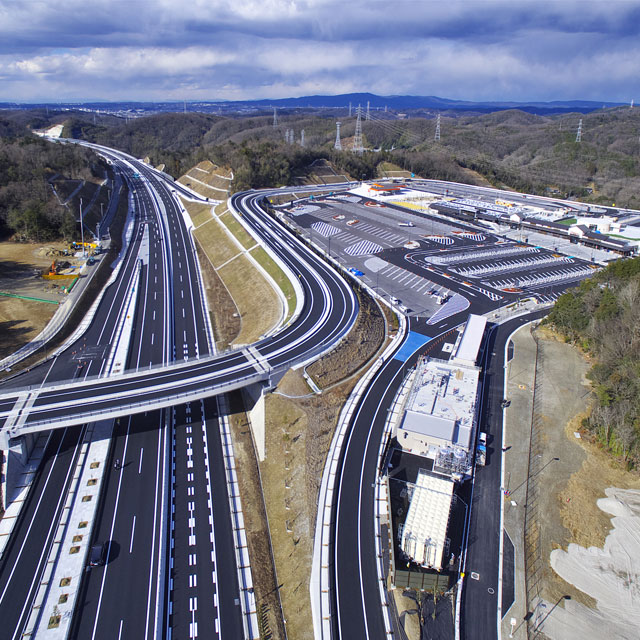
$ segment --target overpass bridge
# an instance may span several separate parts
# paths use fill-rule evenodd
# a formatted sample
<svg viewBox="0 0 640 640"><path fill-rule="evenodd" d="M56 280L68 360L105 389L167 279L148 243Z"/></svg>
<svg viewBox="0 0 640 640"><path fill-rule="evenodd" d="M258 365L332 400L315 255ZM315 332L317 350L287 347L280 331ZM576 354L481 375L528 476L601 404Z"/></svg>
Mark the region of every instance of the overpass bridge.
<svg viewBox="0 0 640 640"><path fill-rule="evenodd" d="M99 377L9 389L6 383L0 397L0 448L6 449L20 437L42 431L143 412L225 393L256 383L271 383L292 366L301 365L329 350L346 335L354 323L358 309L357 301L348 284L298 239L280 232L278 226L259 206L265 192L236 194L232 199L232 206L242 214L242 222L297 282L302 301L295 318L280 331L252 345L215 356L198 358L105 378Z"/></svg>

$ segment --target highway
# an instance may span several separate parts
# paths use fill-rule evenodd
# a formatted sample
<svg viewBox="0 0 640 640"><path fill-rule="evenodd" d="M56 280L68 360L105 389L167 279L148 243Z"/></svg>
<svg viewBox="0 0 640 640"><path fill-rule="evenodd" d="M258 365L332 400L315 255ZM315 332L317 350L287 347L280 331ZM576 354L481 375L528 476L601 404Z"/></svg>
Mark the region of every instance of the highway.
<svg viewBox="0 0 640 640"><path fill-rule="evenodd" d="M57 417L76 411L75 425L106 414L110 403L120 404L109 460L122 459L123 470L116 470L109 463L93 539L109 542L108 564L85 575L72 625L72 638L157 637L174 632L191 636L199 629L225 630L232 637L243 636L231 519L215 398L178 405L167 390L178 388L182 393L193 377L192 394L201 398L202 384L214 374L231 380L269 368L281 368L325 350L348 331L358 311L350 288L315 256L296 245L259 211L260 195L238 196L237 207L242 207L246 221L272 245L272 249L298 275L305 297L297 318L283 330L257 344L255 349L209 357L212 333L205 318L192 242L172 193L174 187L141 164L127 160L123 167L135 189L136 213L131 244L116 283L109 288L87 333L60 356L3 385L3 390L20 383L37 392L34 415L46 407ZM51 432L48 457L28 498L40 508L46 490L63 498L82 429L75 427ZM144 373L102 379L129 282L140 259L142 263L141 284L127 369ZM17 558L5 553L0 578L19 576L35 585L40 568L27 568L25 556L43 561L46 556L31 552ZM140 411L131 416L121 402L128 395L138 403L144 395L140 380L155 380L155 387L147 396L162 399L163 410ZM17 549L47 549L40 527L30 526L31 513L25 510L13 539L38 531ZM22 601L27 615L30 601L12 584L0 606L14 607ZM56 522L55 512L40 510L41 522ZM64 439L66 455L56 455L56 446ZM109 388L103 404L98 394L103 387ZM133 182L131 163L142 180ZM183 361L182 366L167 368L167 363ZM53 478L50 468L58 471L59 478ZM16 635L23 623L15 622ZM112 151L113 164L120 164Z"/></svg>
<svg viewBox="0 0 640 640"><path fill-rule="evenodd" d="M88 573L82 583L80 604L73 619L72 638L195 637L205 629L210 636L243 637L242 618L238 600L239 587L225 470L216 395L252 382L267 382L273 374L321 354L348 332L358 312L352 290L335 271L261 210L261 198L295 188L237 194L230 201L250 229L296 277L304 298L293 322L250 347L215 355L191 238L172 191L194 198L193 193L129 156L103 149L135 188L136 213L132 241L117 282L109 288L87 333L73 346L52 361L0 386L0 429L18 424L23 433L52 427L47 453L10 548L0 566L0 616L5 605L17 634L25 620L15 603L29 601L42 564L33 550L49 548L51 532L34 523L56 521L55 501L47 500L47 510L39 511L47 492L63 496L82 431L82 425L101 416L117 419L94 538L110 542L109 563ZM430 327L419 317L411 318L411 333L424 335L421 346L385 363L366 390L350 423L339 467L333 536L332 619L335 637L372 639L386 636L376 562L376 533L374 529L374 486L378 472L378 450L388 411L401 382L420 355L427 354L472 313L483 313L500 305L485 298L473 300L470 308ZM479 573L481 580L464 582L462 636L466 638L495 638L496 632L500 452L493 452L489 465L478 474L474 487L467 562L470 570ZM523 317L491 333L485 353L481 428L500 442L501 360L507 328L526 321ZM126 374L104 378L110 349L122 310L127 289L138 260L142 260L142 282ZM117 458L124 462L122 470L115 470L110 462ZM26 409L17 415L15 408L27 399ZM469 191L462 185L454 186L462 195ZM18 573L24 584L13 587Z"/></svg>
<svg viewBox="0 0 640 640"><path fill-rule="evenodd" d="M27 620L36 591L53 539L80 446L84 429L80 426L49 435L44 458L19 519L0 563L0 618L5 629L10 630L11 637L18 637ZM109 341L123 307L126 290L125 284L131 277L139 244L136 240L125 257L121 269L121 281L107 289L94 323L83 337L69 347L65 353L25 375L45 382L62 378L82 379L91 367L101 369L105 364ZM94 345L90 355L86 348L87 342Z"/></svg>

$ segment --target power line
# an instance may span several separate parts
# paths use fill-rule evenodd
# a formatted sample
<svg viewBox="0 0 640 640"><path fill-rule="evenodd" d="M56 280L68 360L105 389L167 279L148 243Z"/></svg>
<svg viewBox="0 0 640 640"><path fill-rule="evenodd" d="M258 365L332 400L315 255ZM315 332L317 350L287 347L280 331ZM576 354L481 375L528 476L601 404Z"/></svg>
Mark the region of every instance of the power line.
<svg viewBox="0 0 640 640"><path fill-rule="evenodd" d="M363 154L363 148L362 131L361 112L362 110L359 104L356 111L357 115L356 125L353 143L352 150L355 153Z"/></svg>

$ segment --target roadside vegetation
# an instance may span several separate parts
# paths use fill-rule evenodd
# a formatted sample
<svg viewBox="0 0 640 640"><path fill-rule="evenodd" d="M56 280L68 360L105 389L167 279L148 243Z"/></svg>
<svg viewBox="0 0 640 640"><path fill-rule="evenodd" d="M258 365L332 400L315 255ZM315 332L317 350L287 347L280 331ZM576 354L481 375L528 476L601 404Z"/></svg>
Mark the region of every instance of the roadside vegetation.
<svg viewBox="0 0 640 640"><path fill-rule="evenodd" d="M595 397L591 414L583 420L583 425L603 447L622 460L627 467L637 469L640 464L640 331L640 257L614 263L559 298L545 322L565 337L565 340L579 346L592 358L593 364L588 376L592 383Z"/></svg>
<svg viewBox="0 0 640 640"><path fill-rule="evenodd" d="M77 207L74 200L64 205L64 182L71 180L77 183L81 181L98 182L105 178L106 165L89 150L71 145L56 145L31 135L0 138L0 237L13 237L18 240L43 242L60 239L75 239Z"/></svg>

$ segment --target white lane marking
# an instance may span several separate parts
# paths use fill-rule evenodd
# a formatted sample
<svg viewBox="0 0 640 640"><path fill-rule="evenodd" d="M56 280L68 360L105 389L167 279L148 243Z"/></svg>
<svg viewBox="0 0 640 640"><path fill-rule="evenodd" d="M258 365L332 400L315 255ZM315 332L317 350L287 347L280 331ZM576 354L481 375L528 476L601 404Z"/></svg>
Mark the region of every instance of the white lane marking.
<svg viewBox="0 0 640 640"><path fill-rule="evenodd" d="M153 318L154 322L156 318L156 312L154 309L153 314L152 320Z"/></svg>
<svg viewBox="0 0 640 640"><path fill-rule="evenodd" d="M154 335L156 334L152 333L151 338L151 345L155 344L154 343Z"/></svg>
<svg viewBox="0 0 640 640"><path fill-rule="evenodd" d="M133 544L134 540L135 528L136 521L136 517L135 515L133 516L132 527L131 536L129 552L131 553L132 551Z"/></svg>
<svg viewBox="0 0 640 640"><path fill-rule="evenodd" d="M107 563L104 568L95 616L94 626L91 638L95 639L100 616L99 616L101 607L104 588L109 568L109 563ZM118 476L118 483L115 500L115 504L109 536L109 542L107 556L108 557L110 553L113 536L118 509L120 492L124 474L120 473ZM128 422L122 459L126 459L131 422L131 416Z"/></svg>
<svg viewBox="0 0 640 640"><path fill-rule="evenodd" d="M139 475L141 472L142 465L143 459L143 449L142 447L140 451L139 468Z"/></svg>
<svg viewBox="0 0 640 640"><path fill-rule="evenodd" d="M49 469L46 480L31 521L17 557L8 579L5 587L0 598L0 602L2 601L9 586L14 573L17 568L24 549L29 537L31 529L33 525L42 500L45 494L45 490L55 466L55 461ZM57 461L66 433L64 433L61 439L56 452L55 460ZM65 486L67 482L69 475L75 467L75 465L71 464L65 477ZM63 491L60 495L57 508L66 495ZM49 535L56 524L55 521L50 524ZM23 609L23 614L30 597L25 603ZM80 445L82 441L81 437L76 446ZM30 593L34 586L32 582L29 593ZM16 630L16 633L19 629L19 626Z"/></svg>
<svg viewBox="0 0 640 640"><path fill-rule="evenodd" d="M123 621L122 618L120 622L119 629L118 640L120 640L122 636L123 625Z"/></svg>

